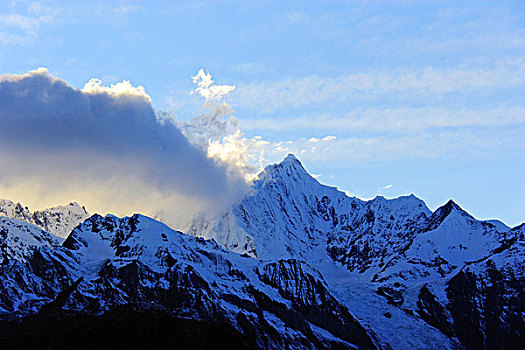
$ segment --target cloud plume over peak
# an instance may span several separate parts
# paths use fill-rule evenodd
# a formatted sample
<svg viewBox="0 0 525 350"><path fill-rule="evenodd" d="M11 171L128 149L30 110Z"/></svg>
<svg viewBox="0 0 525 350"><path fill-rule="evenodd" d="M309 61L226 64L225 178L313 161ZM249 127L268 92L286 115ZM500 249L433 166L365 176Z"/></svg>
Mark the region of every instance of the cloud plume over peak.
<svg viewBox="0 0 525 350"><path fill-rule="evenodd" d="M239 174L227 170L226 166L208 157L202 149L192 144L175 125L158 119L152 106L151 100L142 87L136 87L126 81L107 87L100 80L92 79L81 89L73 88L63 80L53 77L44 67L23 75L1 75L0 81L0 196L22 201L36 207L58 204L74 200L86 204L91 211L112 212L121 215L128 215L136 211L155 216L159 215L175 226L183 225L195 211L207 211L217 209L238 198L247 186Z"/></svg>
<svg viewBox="0 0 525 350"><path fill-rule="evenodd" d="M225 97L236 88L232 85L215 85L210 73L201 69L192 79L197 88L191 93L196 93L205 98L204 107L204 112L188 121L174 121L191 143L205 151L209 157L226 166L231 174L242 174L245 179L250 180L261 170L265 161L265 155L270 143L258 136L251 138L245 137L239 128L237 120L233 115L234 111L229 104L225 102Z"/></svg>

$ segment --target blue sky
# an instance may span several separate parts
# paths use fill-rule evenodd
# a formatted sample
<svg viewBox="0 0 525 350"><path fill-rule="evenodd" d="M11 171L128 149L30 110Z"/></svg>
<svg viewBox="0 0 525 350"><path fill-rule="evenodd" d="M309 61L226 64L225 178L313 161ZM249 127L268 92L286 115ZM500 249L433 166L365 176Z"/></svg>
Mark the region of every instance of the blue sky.
<svg viewBox="0 0 525 350"><path fill-rule="evenodd" d="M52 74L79 88L92 78L100 78L106 85L125 80L144 87L157 110L168 111L178 120L188 120L201 112L202 98L197 94L189 95L194 88L191 77L204 67L217 83L237 86L226 98L246 139L259 136L268 142L265 162L279 161L287 152L293 152L321 182L335 186L361 198L370 198L378 194L390 197L411 193L423 198L432 210L452 198L477 218L500 218L511 226L525 221L525 98L525 3L521 1L297 1L92 1L1 1L0 6L0 73L25 73L38 67L47 67Z"/></svg>

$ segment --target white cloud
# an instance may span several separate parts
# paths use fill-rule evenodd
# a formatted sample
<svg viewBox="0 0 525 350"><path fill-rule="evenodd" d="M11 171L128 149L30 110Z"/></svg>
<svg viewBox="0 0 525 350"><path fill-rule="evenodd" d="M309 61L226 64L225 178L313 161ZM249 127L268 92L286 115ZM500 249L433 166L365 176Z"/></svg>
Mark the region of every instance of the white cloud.
<svg viewBox="0 0 525 350"><path fill-rule="evenodd" d="M331 135L327 136L321 139L323 141L332 141L338 139L334 136L329 136Z"/></svg>
<svg viewBox="0 0 525 350"><path fill-rule="evenodd" d="M131 96L143 99L151 103L151 98L145 91L144 87L140 86L134 87L129 81L125 80L109 86L104 86L100 79L93 78L88 81L84 86L82 92L95 95L98 94L107 94L115 98L127 96Z"/></svg>
<svg viewBox="0 0 525 350"><path fill-rule="evenodd" d="M324 142L332 141L338 139L334 136L329 136L331 135L321 138L317 138L313 137L308 140L309 143L313 143ZM291 143L293 142L288 142Z"/></svg>
<svg viewBox="0 0 525 350"><path fill-rule="evenodd" d="M207 100L219 100L221 99L235 89L236 87L232 85L215 85L209 72L204 72L204 70L200 69L196 76L192 77L193 81L198 87L194 90Z"/></svg>
<svg viewBox="0 0 525 350"><path fill-rule="evenodd" d="M49 16L43 16L35 18L17 14L10 14L6 15L0 15L0 25L5 27L19 29L29 32L33 32L37 29L40 24L47 23L51 23L53 19Z"/></svg>

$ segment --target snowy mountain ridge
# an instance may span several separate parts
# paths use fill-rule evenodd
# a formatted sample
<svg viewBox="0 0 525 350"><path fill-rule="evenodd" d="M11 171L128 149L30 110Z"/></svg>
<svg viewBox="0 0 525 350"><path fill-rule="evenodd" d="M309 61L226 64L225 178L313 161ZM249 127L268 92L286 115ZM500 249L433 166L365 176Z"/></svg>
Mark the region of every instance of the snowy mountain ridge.
<svg viewBox="0 0 525 350"><path fill-rule="evenodd" d="M200 217L196 219L190 234L213 239L225 248L264 259L275 259L297 257L320 269L334 293L385 341L395 348L451 348L471 344L487 344L471 338L474 333L464 334L461 330L472 326L474 319L464 320L460 314L447 311L454 303L453 297L458 275L479 265L479 261L491 261L494 252L513 241L517 256L524 253L518 228L510 229L497 220L485 221L477 220L451 200L432 213L423 201L413 195L390 199L380 197L367 201L347 196L335 188L322 185L305 171L301 164L293 155L289 155L283 162L266 167L252 185L252 192L228 212L215 218L205 218L206 226L199 226ZM525 272L521 263L505 265L511 276L506 283L523 284ZM503 332L501 328L478 322L478 333ZM230 237L251 242L249 251L243 245L231 244ZM525 291L514 288L515 294L525 298ZM476 298L486 298L484 289L478 291ZM377 317L388 307L388 317ZM487 272L480 273L474 277L479 281ZM398 327L405 327L405 332L399 336ZM514 320L510 329L518 329ZM377 301L376 296L383 298L384 302Z"/></svg>
<svg viewBox="0 0 525 350"><path fill-rule="evenodd" d="M26 317L51 315L58 312L100 314L109 313L124 305L135 305L136 310L167 312L180 318L219 324L237 334L253 334L253 337L244 336L246 347L299 349L312 348L384 348L372 331L363 327L347 308L333 297L318 271L304 263L293 259L270 261L251 259L222 249L214 242L188 236L150 218L140 215L122 218L109 215L104 217L95 214L77 226L60 246L43 245L34 249L32 253L18 259L8 256L0 267L0 314Z"/></svg>
<svg viewBox="0 0 525 350"><path fill-rule="evenodd" d="M66 238L73 228L81 222L85 220L89 215L85 209L75 202L72 202L67 205L54 207L39 211L32 212L26 207L19 203L15 203L9 200L4 199L0 199L0 216L4 216L33 224L54 235L62 238Z"/></svg>
<svg viewBox="0 0 525 350"><path fill-rule="evenodd" d="M454 256L464 256L463 261L453 261L458 265L483 254L490 248L505 238L506 226L498 221L478 221L451 200L432 213L422 200L412 195L389 199L379 196L369 201L351 197L333 187L323 185L309 175L294 155L288 155L281 163L268 166L253 183L251 193L229 211L215 218L196 217L188 233L208 239L213 239L226 249L264 259L299 257L311 263L321 263L325 261L336 261L350 270L372 276L387 269L393 263L391 259L402 255L416 243L417 247L424 245L421 241L427 236L426 243L441 245L443 251L455 251ZM454 236L454 231L468 232L466 237ZM422 256L435 253L419 251L416 255Z"/></svg>

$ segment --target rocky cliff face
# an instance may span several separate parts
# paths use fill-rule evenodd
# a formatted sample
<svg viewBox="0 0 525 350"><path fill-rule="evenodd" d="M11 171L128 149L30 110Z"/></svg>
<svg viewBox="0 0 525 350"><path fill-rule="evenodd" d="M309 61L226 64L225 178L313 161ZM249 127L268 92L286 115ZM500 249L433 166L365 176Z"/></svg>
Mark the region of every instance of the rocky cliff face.
<svg viewBox="0 0 525 350"><path fill-rule="evenodd" d="M446 306L451 316L455 334L465 347L471 349L489 348L494 349L517 349L522 347L525 336L525 249L524 224L508 232L508 239L504 241L484 258L469 263L460 271L448 281L446 291L449 302Z"/></svg>

